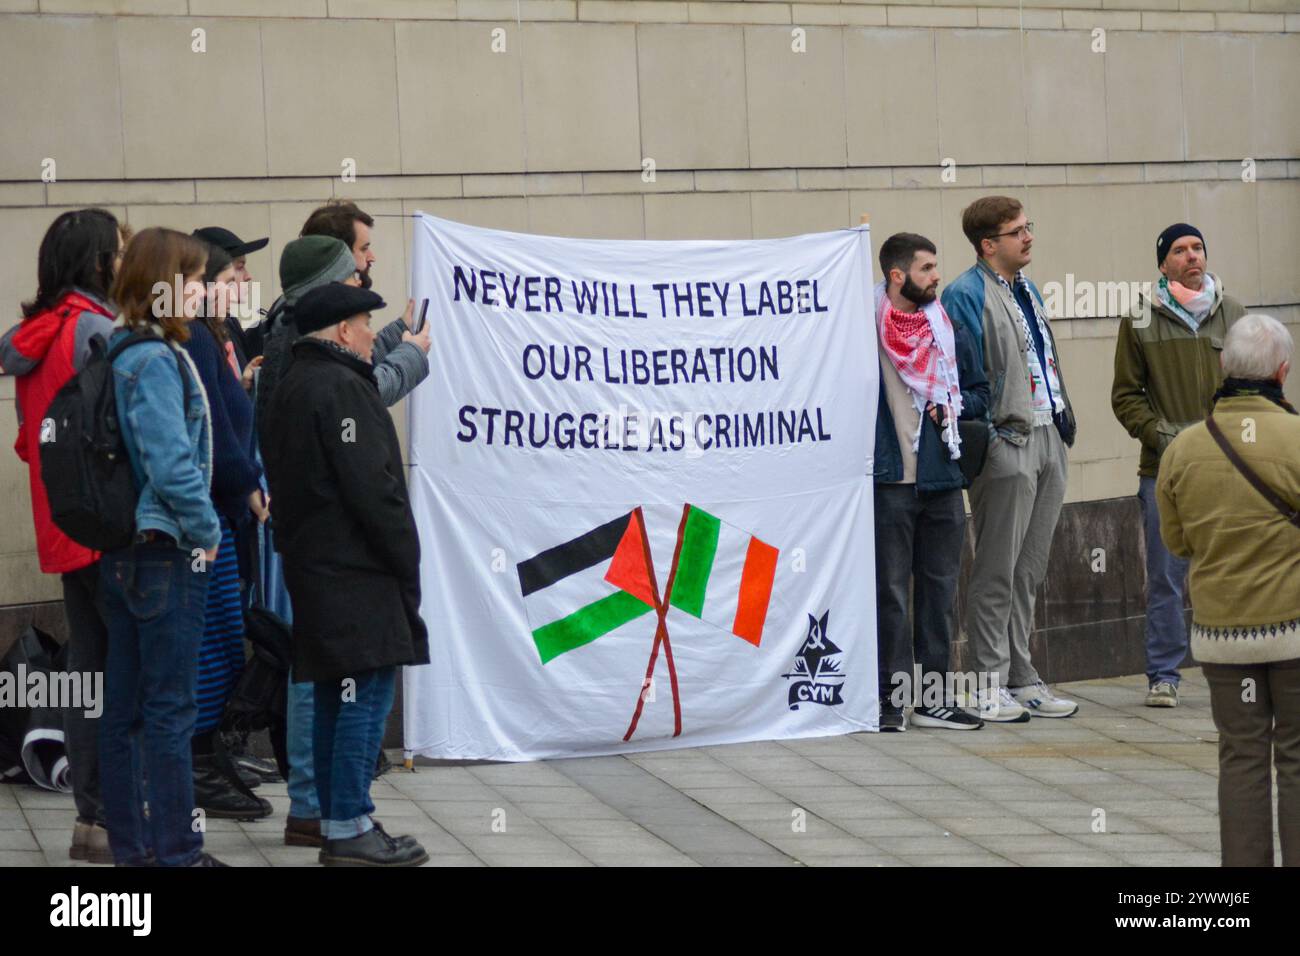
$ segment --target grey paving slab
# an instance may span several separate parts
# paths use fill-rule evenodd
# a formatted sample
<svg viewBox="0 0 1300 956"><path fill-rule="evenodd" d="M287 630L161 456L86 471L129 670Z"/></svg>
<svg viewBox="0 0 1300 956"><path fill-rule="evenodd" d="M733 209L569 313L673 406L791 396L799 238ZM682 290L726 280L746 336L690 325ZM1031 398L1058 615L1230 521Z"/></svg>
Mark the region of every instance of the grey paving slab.
<svg viewBox="0 0 1300 956"><path fill-rule="evenodd" d="M698 860L704 865L719 867L800 866L804 865L795 859L779 854L774 857L764 853L708 853Z"/></svg>
<svg viewBox="0 0 1300 956"><path fill-rule="evenodd" d="M396 768L371 787L377 815L394 832L412 834L431 851L430 866L1009 866L1125 866L1214 865L1218 863L1217 746L1204 681L1195 669L1185 673L1180 707L1171 711L1143 707L1143 675L1065 685L1061 691L1083 705L1075 719L989 726L967 735L914 727L905 735L860 733L845 736L716 746L621 756L524 763L420 762L414 772ZM0 866L65 865L74 813L71 796L18 786L0 786ZM209 820L205 839L210 850L232 865L315 866L316 850L283 847L282 829L289 798L284 783L262 785L276 815L258 822ZM1094 832L1099 808L1105 811L1105 832Z"/></svg>
<svg viewBox="0 0 1300 956"><path fill-rule="evenodd" d="M17 808L15 800L15 807L0 809L0 831L11 829L27 829L31 826L23 812Z"/></svg>
<svg viewBox="0 0 1300 956"><path fill-rule="evenodd" d="M873 768L865 770L857 769L843 769L838 774L851 783L862 786L871 787L943 787L947 785L945 780L926 772L911 768L900 770L883 770Z"/></svg>
<svg viewBox="0 0 1300 956"><path fill-rule="evenodd" d="M877 847L906 861L911 855L939 855L955 857L977 855L984 855L990 848L975 840L953 835L948 837L940 836L889 836L871 837L868 842Z"/></svg>
<svg viewBox="0 0 1300 956"><path fill-rule="evenodd" d="M523 855L506 852L490 852L481 855L480 859L488 866L548 868L557 867L588 867L595 864L575 852L566 850L565 852L542 854L529 854Z"/></svg>
<svg viewBox="0 0 1300 956"><path fill-rule="evenodd" d="M774 798L772 790L756 785L743 787L697 788L684 788L682 792L698 802L711 807L718 805L741 805L749 803L771 803Z"/></svg>
<svg viewBox="0 0 1300 956"><path fill-rule="evenodd" d="M598 865L645 866L698 866L695 861L675 848L652 837L648 839L629 839L621 837L584 837L567 837L568 844L585 858Z"/></svg>
<svg viewBox="0 0 1300 956"><path fill-rule="evenodd" d="M986 849L1005 855L1014 852L1052 852L1075 853L1088 849L1072 838L1057 834L1044 835L1040 834L1021 835L1001 834L981 834L969 836L971 841Z"/></svg>
<svg viewBox="0 0 1300 956"><path fill-rule="evenodd" d="M1165 834L1150 834L1108 833L1071 835L1072 839L1091 850L1115 854L1130 852L1186 852L1197 849L1178 838Z"/></svg>
<svg viewBox="0 0 1300 956"><path fill-rule="evenodd" d="M483 867L489 864L470 854L431 854L430 859L423 867Z"/></svg>
<svg viewBox="0 0 1300 956"><path fill-rule="evenodd" d="M66 828L70 833L76 818L76 812L71 801L71 794L65 796L64 806L60 810L47 807L42 809L30 809L24 808L23 812L30 828L35 829L43 829Z"/></svg>
<svg viewBox="0 0 1300 956"><path fill-rule="evenodd" d="M0 830L0 852L9 851L35 851L42 850L42 846L33 832L25 829L10 829L8 830ZM65 853L70 840L70 830L59 830L57 831L37 831L41 833L56 833L61 834L62 843Z"/></svg>
<svg viewBox="0 0 1300 956"><path fill-rule="evenodd" d="M686 795L674 789L650 772L629 762L629 771L622 775L588 774L578 761L570 761L560 768L568 778L586 789L597 799L621 813L695 861L706 865L720 856L744 855L771 863L780 862L784 857L779 851L725 818L719 816Z"/></svg>
<svg viewBox="0 0 1300 956"><path fill-rule="evenodd" d="M1195 851L1187 852L1130 852L1117 854L1123 862L1134 866L1193 867L1217 867L1220 863L1219 853Z"/></svg>
<svg viewBox="0 0 1300 956"><path fill-rule="evenodd" d="M1124 865L1124 861L1117 857L1099 853L1073 852L1029 852L1011 851L1006 858L1014 865L1034 867L1114 867Z"/></svg>
<svg viewBox="0 0 1300 956"><path fill-rule="evenodd" d="M584 819L602 819L607 820L624 819L623 815L619 810L599 803L570 804L566 803L536 803L527 806L527 811L532 818L547 824L555 820Z"/></svg>
<svg viewBox="0 0 1300 956"><path fill-rule="evenodd" d="M904 862L908 865L916 867L950 867L954 866L971 867L1016 867L1016 863L1001 856L991 853L972 853L955 857L950 854L913 854L908 856Z"/></svg>
<svg viewBox="0 0 1300 956"><path fill-rule="evenodd" d="M942 801L929 801L915 804L909 809L916 814L930 820L935 820L948 816L975 817L990 817L1014 819L1005 806L971 795L964 800Z"/></svg>
<svg viewBox="0 0 1300 956"><path fill-rule="evenodd" d="M773 838L772 844L787 855L801 862L808 863L835 857L879 857L888 855L864 841L850 837L807 837L800 835L788 835L781 838Z"/></svg>
<svg viewBox="0 0 1300 956"><path fill-rule="evenodd" d="M31 850L0 850L0 867L42 866L47 865L45 854L38 849Z"/></svg>
<svg viewBox="0 0 1300 956"><path fill-rule="evenodd" d="M838 827L855 836L870 838L878 836L931 836L942 837L946 829L940 824L918 817L906 817L904 818L873 818L843 819L836 822Z"/></svg>
<svg viewBox="0 0 1300 956"><path fill-rule="evenodd" d="M932 825L962 836L969 837L992 835L1005 835L1024 836L1045 835L1051 832L1048 828L1029 820L1016 817L1009 818L1005 816L989 816L985 817L945 817L935 820Z"/></svg>
<svg viewBox="0 0 1300 956"><path fill-rule="evenodd" d="M70 795L57 793L26 786L8 788L19 806L25 810L33 809L66 810L71 808Z"/></svg>
<svg viewBox="0 0 1300 956"><path fill-rule="evenodd" d="M575 819L561 818L545 820L545 828L570 843L576 838L587 837L620 837L637 836L649 832L631 820L622 819Z"/></svg>

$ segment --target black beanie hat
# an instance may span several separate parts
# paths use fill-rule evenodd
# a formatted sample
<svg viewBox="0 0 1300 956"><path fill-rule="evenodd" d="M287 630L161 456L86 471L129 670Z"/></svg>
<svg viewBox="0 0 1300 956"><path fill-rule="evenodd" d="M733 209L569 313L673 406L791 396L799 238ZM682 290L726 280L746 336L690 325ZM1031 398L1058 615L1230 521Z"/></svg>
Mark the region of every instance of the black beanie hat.
<svg viewBox="0 0 1300 956"><path fill-rule="evenodd" d="M293 311L293 317L298 333L303 335L326 328L363 313L372 312L385 307L386 303L377 293L333 281L310 290L299 299Z"/></svg>
<svg viewBox="0 0 1300 956"><path fill-rule="evenodd" d="M1162 265L1170 248L1177 240L1186 236L1194 236L1200 239L1203 247L1205 247L1205 241L1203 236L1197 228L1187 223L1174 223L1160 233L1156 243L1157 266Z"/></svg>

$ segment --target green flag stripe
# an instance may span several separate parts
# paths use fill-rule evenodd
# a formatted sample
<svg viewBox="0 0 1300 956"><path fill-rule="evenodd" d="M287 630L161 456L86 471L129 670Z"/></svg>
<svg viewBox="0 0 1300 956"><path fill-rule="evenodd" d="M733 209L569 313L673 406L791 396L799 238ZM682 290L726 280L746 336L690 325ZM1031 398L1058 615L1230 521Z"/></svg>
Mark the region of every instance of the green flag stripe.
<svg viewBox="0 0 1300 956"><path fill-rule="evenodd" d="M721 521L706 512L692 506L688 515L670 601L672 605L697 617L701 616L705 600L706 588L716 551Z"/></svg>
<svg viewBox="0 0 1300 956"><path fill-rule="evenodd" d="M590 604L576 612L532 631L543 665L559 655L588 643L654 609L629 593L618 591Z"/></svg>

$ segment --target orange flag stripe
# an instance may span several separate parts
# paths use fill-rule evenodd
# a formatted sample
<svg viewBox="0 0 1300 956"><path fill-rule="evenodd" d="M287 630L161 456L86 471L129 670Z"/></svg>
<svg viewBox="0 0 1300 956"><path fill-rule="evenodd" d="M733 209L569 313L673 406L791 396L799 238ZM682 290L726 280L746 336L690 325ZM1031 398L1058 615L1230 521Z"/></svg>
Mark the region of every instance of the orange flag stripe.
<svg viewBox="0 0 1300 956"><path fill-rule="evenodd" d="M759 645L768 608L777 564L778 549L752 536L747 551L736 614L732 629L734 634L756 646Z"/></svg>

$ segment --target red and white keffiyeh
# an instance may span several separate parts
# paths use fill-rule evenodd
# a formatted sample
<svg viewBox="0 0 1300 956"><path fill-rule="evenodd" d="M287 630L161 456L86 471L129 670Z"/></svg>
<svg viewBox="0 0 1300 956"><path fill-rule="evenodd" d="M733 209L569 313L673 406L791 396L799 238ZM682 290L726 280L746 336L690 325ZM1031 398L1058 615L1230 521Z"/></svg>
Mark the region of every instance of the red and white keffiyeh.
<svg viewBox="0 0 1300 956"><path fill-rule="evenodd" d="M937 299L913 314L901 312L891 306L883 281L875 288L876 316L880 346L908 389L924 428L927 404L942 407L944 414L943 437L953 460L960 459L960 438L956 422L963 410L955 347L955 337L951 321ZM920 427L913 439L913 452L919 449Z"/></svg>

